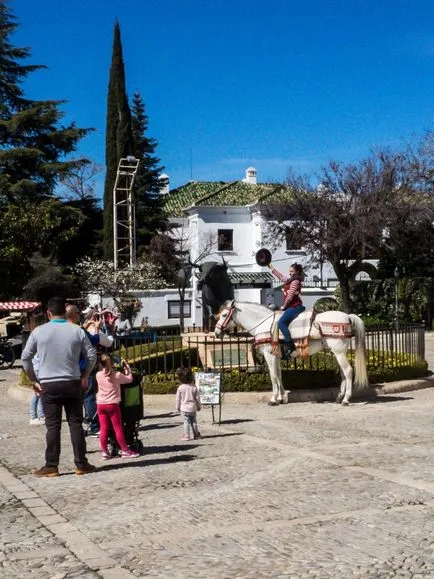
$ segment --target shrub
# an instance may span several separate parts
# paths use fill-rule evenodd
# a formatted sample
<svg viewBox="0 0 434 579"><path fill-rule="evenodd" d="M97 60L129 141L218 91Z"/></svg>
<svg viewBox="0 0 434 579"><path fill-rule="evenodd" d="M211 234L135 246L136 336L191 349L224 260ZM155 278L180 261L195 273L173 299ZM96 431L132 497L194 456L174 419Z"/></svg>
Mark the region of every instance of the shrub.
<svg viewBox="0 0 434 579"><path fill-rule="evenodd" d="M340 385L340 375L338 371L328 370L304 369L302 370L282 370L282 380L286 390L321 388ZM253 373L236 370L223 373L223 389L227 392L249 392L254 391L258 392L271 390L271 383L268 373ZM368 366L368 376L370 384L418 378L428 375L428 363L424 361L406 365L384 368ZM144 394L175 394L178 384L174 375L159 373L143 377ZM197 371L197 367L192 370Z"/></svg>

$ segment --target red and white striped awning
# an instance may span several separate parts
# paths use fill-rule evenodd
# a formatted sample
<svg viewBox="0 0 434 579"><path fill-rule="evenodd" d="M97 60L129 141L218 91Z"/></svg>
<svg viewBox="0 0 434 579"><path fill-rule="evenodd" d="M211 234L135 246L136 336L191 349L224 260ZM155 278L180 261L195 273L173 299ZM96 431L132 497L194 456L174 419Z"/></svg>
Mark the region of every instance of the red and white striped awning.
<svg viewBox="0 0 434 579"><path fill-rule="evenodd" d="M25 311L32 310L41 305L41 302L21 301L14 301L10 302L0 302L0 311Z"/></svg>

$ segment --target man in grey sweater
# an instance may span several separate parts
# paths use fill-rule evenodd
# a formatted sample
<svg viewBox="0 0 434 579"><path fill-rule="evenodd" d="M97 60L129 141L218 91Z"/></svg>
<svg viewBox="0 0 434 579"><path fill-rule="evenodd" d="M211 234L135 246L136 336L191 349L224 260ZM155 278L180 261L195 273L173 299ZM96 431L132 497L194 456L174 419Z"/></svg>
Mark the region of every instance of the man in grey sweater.
<svg viewBox="0 0 434 579"><path fill-rule="evenodd" d="M66 321L66 303L63 298L55 297L48 301L48 314L49 322L38 327L31 333L22 354L23 367L30 379L41 392L41 398L45 414L46 434L46 442L45 465L33 473L37 476L51 477L59 475L60 442L62 415L62 409L64 408L70 431L76 469L76 474L80 475L92 472L96 469L86 460L86 444L82 427L83 417L83 394L87 387L87 379L96 362L96 353L83 329ZM32 359L37 352L40 363L38 381L35 375L32 363ZM79 359L82 355L87 361L84 371L80 371Z"/></svg>

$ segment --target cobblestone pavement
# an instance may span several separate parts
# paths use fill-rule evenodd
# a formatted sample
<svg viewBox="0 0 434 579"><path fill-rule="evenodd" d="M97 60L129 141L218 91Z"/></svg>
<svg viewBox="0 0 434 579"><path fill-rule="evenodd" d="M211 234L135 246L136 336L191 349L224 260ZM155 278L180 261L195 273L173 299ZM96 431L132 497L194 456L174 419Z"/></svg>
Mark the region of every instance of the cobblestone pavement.
<svg viewBox="0 0 434 579"><path fill-rule="evenodd" d="M28 425L26 404L6 396L8 386L17 379L17 370L0 371L0 462L0 576L6 578L94 578L119 579L130 577L177 578L338 578L434 578L434 388L380 397L376 402L356 402L346 408L330 403L304 403L271 407L261 404L225 404L222 410L222 425L213 425L209 408L198 414L202 440L184 443L179 440L182 430L180 417L172 413L169 399L149 408L140 433L147 450L143 458L100 462L97 438L88 439L89 459L99 467L96 473L80 477L75 475L67 425L63 425L61 477L41 480L32 476L30 470L43 464L44 427Z"/></svg>

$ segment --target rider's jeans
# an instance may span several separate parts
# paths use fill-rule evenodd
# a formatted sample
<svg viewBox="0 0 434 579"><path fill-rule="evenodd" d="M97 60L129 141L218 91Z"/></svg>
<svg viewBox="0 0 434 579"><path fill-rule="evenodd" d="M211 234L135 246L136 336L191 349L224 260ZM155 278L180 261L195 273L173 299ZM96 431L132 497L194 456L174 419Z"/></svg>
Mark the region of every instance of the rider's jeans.
<svg viewBox="0 0 434 579"><path fill-rule="evenodd" d="M290 332L288 327L291 322L300 314L305 311L305 307L302 305L291 307L286 309L281 316L278 322L278 326L284 337L284 341L287 343L291 343L292 340Z"/></svg>

